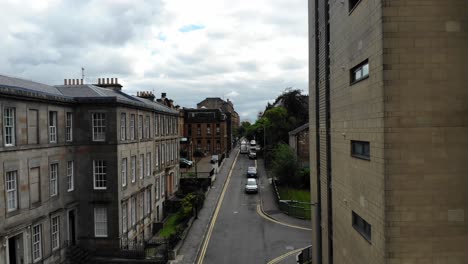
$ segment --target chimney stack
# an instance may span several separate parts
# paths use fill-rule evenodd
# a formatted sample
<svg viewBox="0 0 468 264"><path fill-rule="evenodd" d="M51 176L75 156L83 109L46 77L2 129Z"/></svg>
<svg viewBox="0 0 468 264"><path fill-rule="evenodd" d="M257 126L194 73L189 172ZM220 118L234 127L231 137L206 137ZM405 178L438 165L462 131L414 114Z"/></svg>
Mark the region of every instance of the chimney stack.
<svg viewBox="0 0 468 264"><path fill-rule="evenodd" d="M117 78L98 78L98 83L93 85L110 89L117 91L121 91L122 85L119 84Z"/></svg>
<svg viewBox="0 0 468 264"><path fill-rule="evenodd" d="M154 101L155 97L153 93L149 91L140 91L142 92L137 92L137 97L143 98L146 99L153 101Z"/></svg>

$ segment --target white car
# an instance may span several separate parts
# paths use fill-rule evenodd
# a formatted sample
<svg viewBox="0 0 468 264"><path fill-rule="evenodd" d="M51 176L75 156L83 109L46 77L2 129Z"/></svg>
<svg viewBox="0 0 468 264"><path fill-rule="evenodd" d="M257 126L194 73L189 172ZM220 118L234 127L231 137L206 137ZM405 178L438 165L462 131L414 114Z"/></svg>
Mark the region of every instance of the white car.
<svg viewBox="0 0 468 264"><path fill-rule="evenodd" d="M258 193L258 189L257 180L254 178L248 178L247 181L247 183L245 187L245 192L248 193Z"/></svg>

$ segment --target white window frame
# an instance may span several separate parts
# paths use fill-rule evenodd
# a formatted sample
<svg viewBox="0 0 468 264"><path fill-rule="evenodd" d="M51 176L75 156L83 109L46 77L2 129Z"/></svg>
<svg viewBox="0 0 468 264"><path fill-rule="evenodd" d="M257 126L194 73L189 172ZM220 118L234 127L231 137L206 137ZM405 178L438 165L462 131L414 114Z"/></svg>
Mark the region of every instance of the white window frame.
<svg viewBox="0 0 468 264"><path fill-rule="evenodd" d="M93 160L93 186L95 190L106 190L107 188L107 165L105 160Z"/></svg>
<svg viewBox="0 0 468 264"><path fill-rule="evenodd" d="M128 214L127 201L126 201L122 203L122 231L123 233L127 232L128 228Z"/></svg>
<svg viewBox="0 0 468 264"><path fill-rule="evenodd" d="M159 126L158 119L159 121L159 116L160 115L156 114L154 116L154 132L155 136L158 136L159 134L159 129L158 131Z"/></svg>
<svg viewBox="0 0 468 264"><path fill-rule="evenodd" d="M97 142L101 142L106 140L106 113L100 112L95 112L93 113L92 114L92 137L93 141Z"/></svg>
<svg viewBox="0 0 468 264"><path fill-rule="evenodd" d="M73 134L72 130L73 122L73 116L72 112L66 112L66 121L65 119L66 127L66 141L68 142L72 142L73 140Z"/></svg>
<svg viewBox="0 0 468 264"><path fill-rule="evenodd" d="M33 262L37 262L41 260L42 258L42 224L38 224L32 227L32 229L31 240L32 238L32 254Z"/></svg>
<svg viewBox="0 0 468 264"><path fill-rule="evenodd" d="M127 158L123 158L122 160L121 167L121 177L122 187L125 187L127 184Z"/></svg>
<svg viewBox="0 0 468 264"><path fill-rule="evenodd" d="M138 119L137 123L138 129L137 134L138 132L138 139L142 139L143 137L143 115L138 115Z"/></svg>
<svg viewBox="0 0 468 264"><path fill-rule="evenodd" d="M50 172L49 170L50 188L50 197L53 197L58 195L58 176L59 164L57 163L51 163L49 166Z"/></svg>
<svg viewBox="0 0 468 264"><path fill-rule="evenodd" d="M49 111L49 143L57 143L57 115L58 115L57 111Z"/></svg>
<svg viewBox="0 0 468 264"><path fill-rule="evenodd" d="M155 164L156 170L159 170L159 158L160 146L158 145L156 145L155 156Z"/></svg>
<svg viewBox="0 0 468 264"><path fill-rule="evenodd" d="M148 152L146 156L146 167L147 165L146 173L147 177L150 177L151 176L152 168L152 157L151 152Z"/></svg>
<svg viewBox="0 0 468 264"><path fill-rule="evenodd" d="M144 216L144 205L145 193L143 192L141 192L137 195L139 196L138 203L138 209L139 219L140 221L143 220Z"/></svg>
<svg viewBox="0 0 468 264"><path fill-rule="evenodd" d="M136 223L136 198L137 197L133 196L131 198L131 207L130 211L131 215L131 223L133 227Z"/></svg>
<svg viewBox="0 0 468 264"><path fill-rule="evenodd" d="M7 201L7 212L17 211L18 207L18 182L17 171L8 171L10 172L6 172L5 179L5 186Z"/></svg>
<svg viewBox="0 0 468 264"><path fill-rule="evenodd" d="M126 140L126 113L121 113L120 126L120 138L122 141Z"/></svg>
<svg viewBox="0 0 468 264"><path fill-rule="evenodd" d="M139 165L140 170L139 173L139 178L142 179L143 179L144 175L145 162L144 155L145 154L140 154Z"/></svg>
<svg viewBox="0 0 468 264"><path fill-rule="evenodd" d="M131 114L130 117L130 140L135 140L135 114Z"/></svg>
<svg viewBox="0 0 468 264"><path fill-rule="evenodd" d="M145 138L148 139L150 138L150 117L151 116L147 115L145 117Z"/></svg>
<svg viewBox="0 0 468 264"><path fill-rule="evenodd" d="M70 192L74 190L74 162L73 160L71 161L67 161L67 183L68 187L67 191Z"/></svg>
<svg viewBox="0 0 468 264"><path fill-rule="evenodd" d="M151 212L151 188L147 188L145 193L146 197L145 202L146 200L146 205L145 203L146 209L146 215L149 215Z"/></svg>
<svg viewBox="0 0 468 264"><path fill-rule="evenodd" d="M131 156L131 182L134 183L136 182L136 156L134 155L135 156Z"/></svg>
<svg viewBox="0 0 468 264"><path fill-rule="evenodd" d="M155 181L155 199L158 200L160 199L160 177L158 176Z"/></svg>
<svg viewBox="0 0 468 264"><path fill-rule="evenodd" d="M95 207L94 210L94 233L95 237L107 237L108 235L107 208L105 207Z"/></svg>
<svg viewBox="0 0 468 264"><path fill-rule="evenodd" d="M56 216L51 218L51 238L52 250L56 250L60 248L60 216Z"/></svg>
<svg viewBox="0 0 468 264"><path fill-rule="evenodd" d="M5 109L4 107L4 120L3 124L4 128L4 145L8 147L9 146L15 146L15 133L16 135L15 126L16 122L15 113L15 108L10 107L6 107Z"/></svg>

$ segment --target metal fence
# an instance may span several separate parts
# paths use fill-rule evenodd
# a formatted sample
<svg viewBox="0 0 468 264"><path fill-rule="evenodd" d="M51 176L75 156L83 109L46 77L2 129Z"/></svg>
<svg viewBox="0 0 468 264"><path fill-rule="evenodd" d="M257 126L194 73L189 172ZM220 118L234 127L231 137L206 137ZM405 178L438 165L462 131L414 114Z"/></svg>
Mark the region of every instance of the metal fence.
<svg viewBox="0 0 468 264"><path fill-rule="evenodd" d="M291 200L281 200L276 184L276 183L273 179L273 187L275 193L274 195L279 208L282 212L293 217L299 218L302 219L311 219L311 204L309 203L302 202Z"/></svg>
<svg viewBox="0 0 468 264"><path fill-rule="evenodd" d="M312 262L312 247L310 246L306 248L305 248L298 254L297 259L297 263L300 264L311 264Z"/></svg>

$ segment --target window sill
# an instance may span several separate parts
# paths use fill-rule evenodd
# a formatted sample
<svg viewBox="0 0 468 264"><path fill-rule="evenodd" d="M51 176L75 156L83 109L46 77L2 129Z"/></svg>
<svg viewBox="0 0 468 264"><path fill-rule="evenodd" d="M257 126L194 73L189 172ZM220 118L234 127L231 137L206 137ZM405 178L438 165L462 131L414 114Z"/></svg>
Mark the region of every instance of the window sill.
<svg viewBox="0 0 468 264"><path fill-rule="evenodd" d="M352 157L359 159L370 161L370 157L369 156L365 156L356 154L351 154Z"/></svg>
<svg viewBox="0 0 468 264"><path fill-rule="evenodd" d="M370 244L372 245L372 243L371 239L364 234L357 228L354 226L353 227L356 231L357 232Z"/></svg>
<svg viewBox="0 0 468 264"><path fill-rule="evenodd" d="M353 85L363 81L369 78L369 75L366 76L362 78L357 80L350 83L350 86L354 86Z"/></svg>

